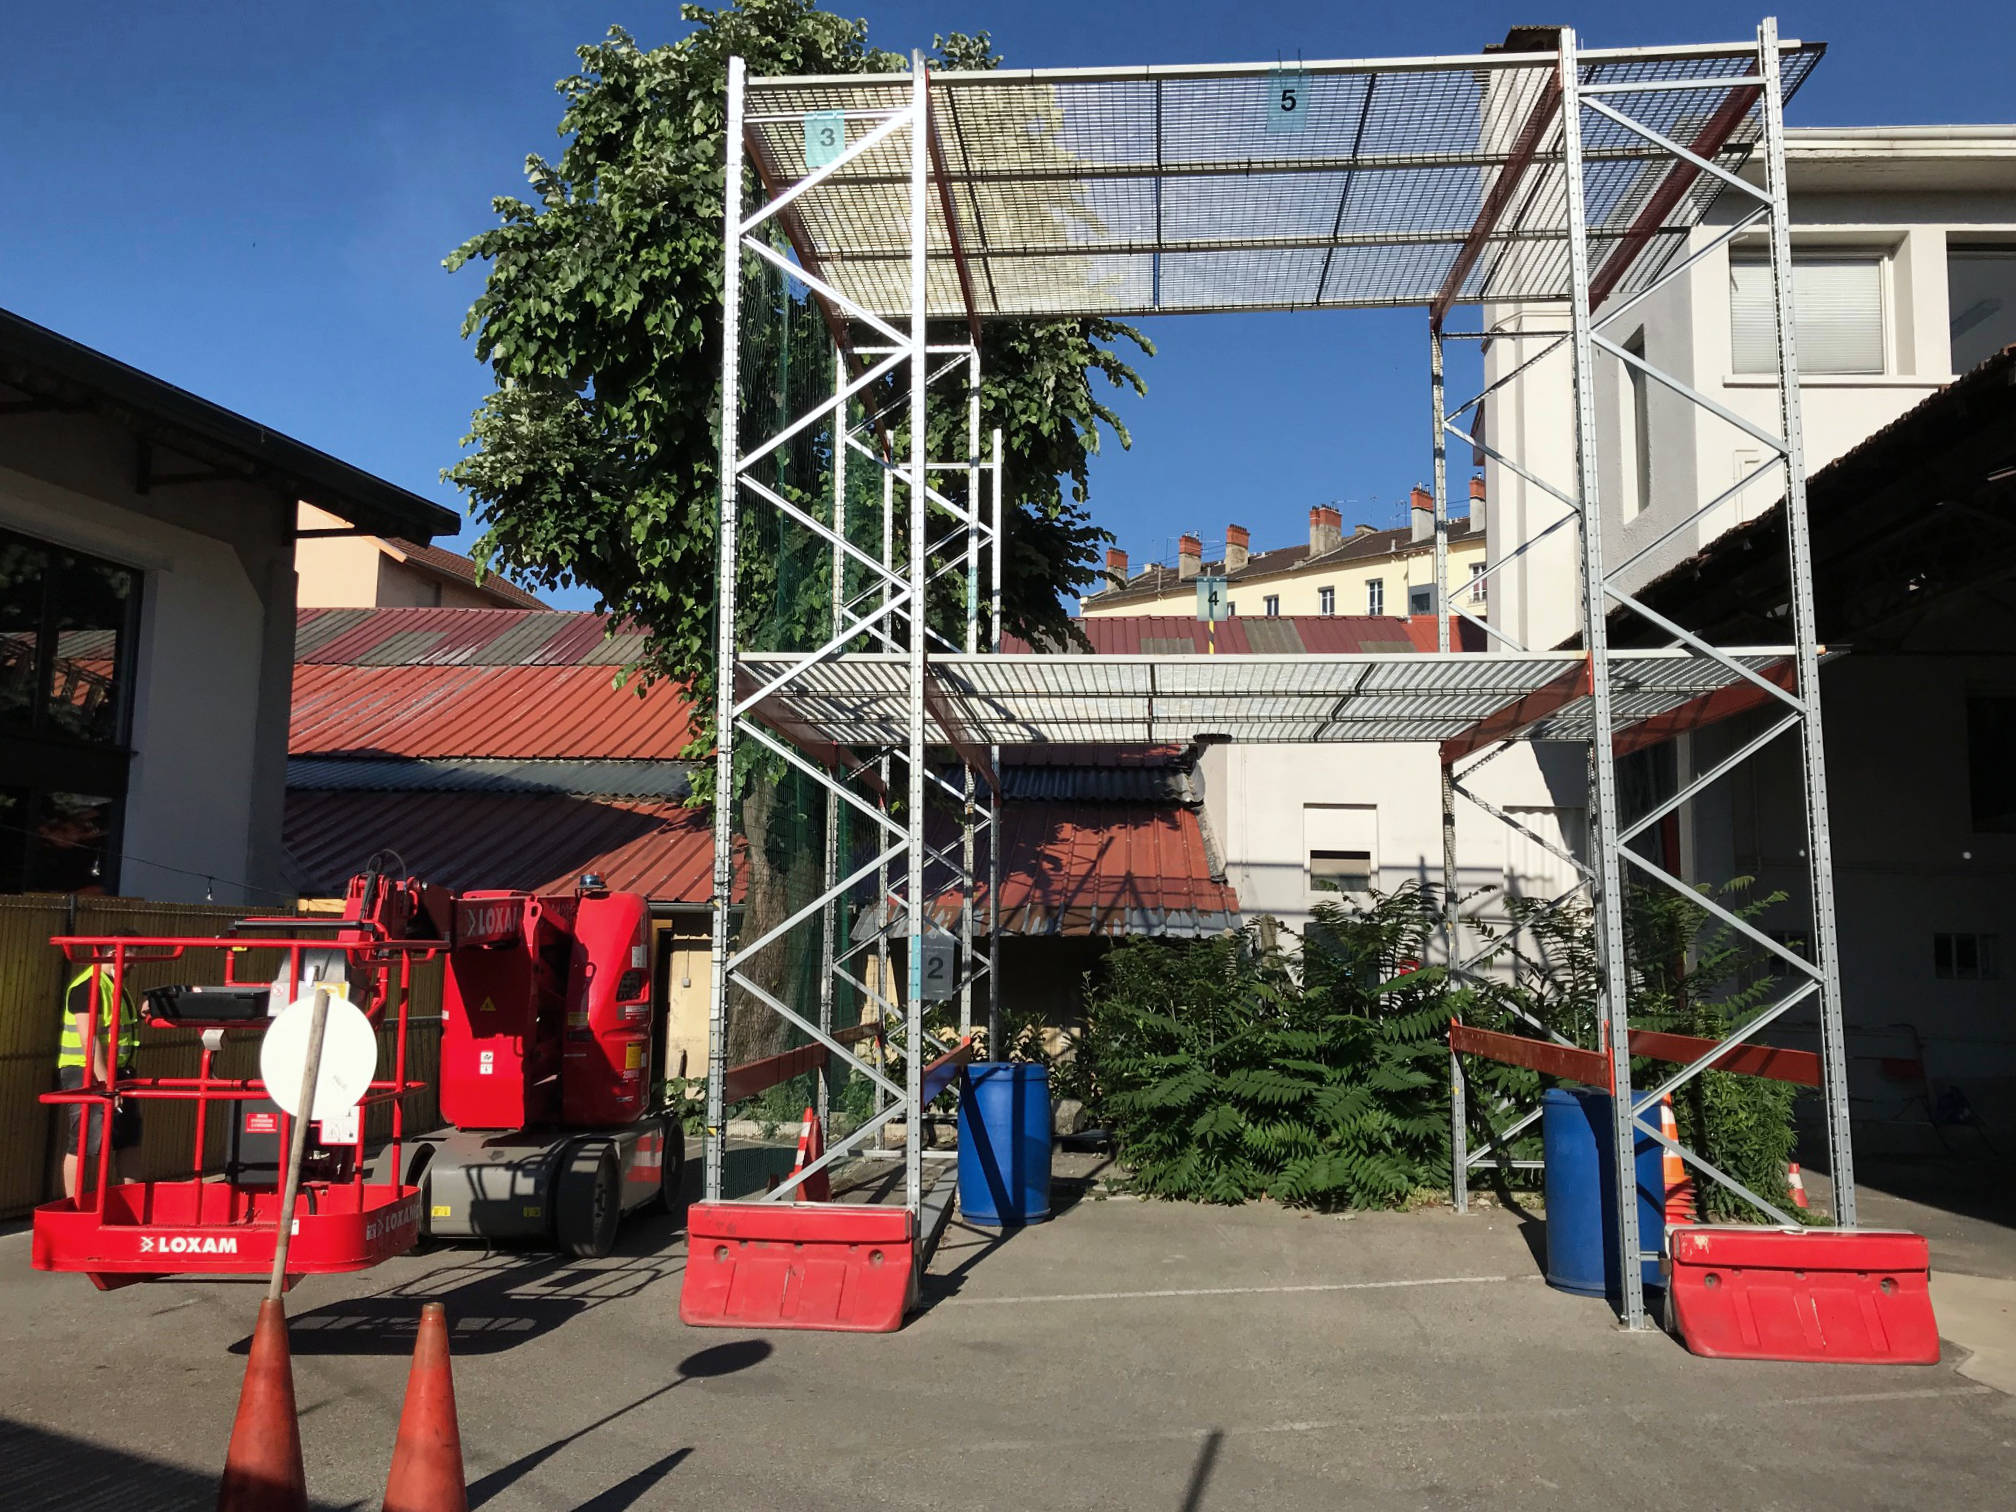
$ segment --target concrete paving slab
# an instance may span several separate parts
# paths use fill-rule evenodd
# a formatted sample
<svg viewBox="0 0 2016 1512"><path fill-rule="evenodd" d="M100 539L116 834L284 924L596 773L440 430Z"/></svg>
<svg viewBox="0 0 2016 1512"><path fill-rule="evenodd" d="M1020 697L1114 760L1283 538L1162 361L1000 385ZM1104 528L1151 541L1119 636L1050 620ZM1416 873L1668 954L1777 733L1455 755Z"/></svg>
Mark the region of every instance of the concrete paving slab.
<svg viewBox="0 0 2016 1512"><path fill-rule="evenodd" d="M923 1309L899 1335L868 1336L687 1330L675 1318L683 1251L671 1219L638 1220L605 1262L451 1251L401 1258L362 1276L305 1282L290 1301L311 1489L326 1506L377 1505L420 1301L448 1303L472 1505L496 1511L826 1508L1385 1508L1752 1508L2006 1508L2016 1473L2016 1419L2009 1398L1944 1364L1918 1370L1698 1361L1665 1336L1620 1333L1603 1303L1556 1293L1540 1282L1526 1224L1501 1210L1317 1217L1271 1208L1213 1209L1086 1197L1046 1224L1004 1236L955 1221L933 1266ZM0 1239L0 1436L16 1463L9 1507L75 1507L61 1469L87 1454L130 1493L106 1506L206 1508L236 1397L255 1288L171 1283L99 1295L79 1278L35 1274L21 1233Z"/></svg>

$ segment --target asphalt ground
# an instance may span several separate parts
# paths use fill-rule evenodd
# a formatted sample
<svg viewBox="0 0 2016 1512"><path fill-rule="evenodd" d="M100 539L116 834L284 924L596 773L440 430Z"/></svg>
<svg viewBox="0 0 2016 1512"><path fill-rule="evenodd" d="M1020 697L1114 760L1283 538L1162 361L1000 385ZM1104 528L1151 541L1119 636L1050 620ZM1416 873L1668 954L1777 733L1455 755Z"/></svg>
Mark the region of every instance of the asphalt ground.
<svg viewBox="0 0 2016 1512"><path fill-rule="evenodd" d="M898 1335L688 1330L675 1316L684 1248L672 1218L633 1219L617 1254L598 1262L450 1249L403 1257L360 1276L304 1281L288 1301L309 1482L318 1507L378 1506L420 1302L447 1302L472 1506L490 1509L1079 1508L1688 1508L2010 1508L2016 1479L2016 1402L1953 1368L1838 1367L1700 1361L1663 1335L1619 1332L1603 1302L1553 1292L1539 1280L1537 1226L1501 1209L1323 1217L1272 1208L1212 1209L1085 1196L1046 1224L1004 1236L953 1221L931 1269L922 1309ZM0 1239L0 1502L11 1508L211 1508L258 1292L248 1285L164 1283L98 1294L81 1278L34 1273L18 1230Z"/></svg>

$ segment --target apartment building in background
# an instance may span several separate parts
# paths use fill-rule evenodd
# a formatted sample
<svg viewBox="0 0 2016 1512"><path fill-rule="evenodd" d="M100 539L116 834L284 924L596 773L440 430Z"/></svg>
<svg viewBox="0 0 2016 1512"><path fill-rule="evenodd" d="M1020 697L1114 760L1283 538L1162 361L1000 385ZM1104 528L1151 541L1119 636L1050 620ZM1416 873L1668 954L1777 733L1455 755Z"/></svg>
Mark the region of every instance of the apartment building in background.
<svg viewBox="0 0 2016 1512"><path fill-rule="evenodd" d="M1177 565L1152 564L1131 574L1127 554L1116 547L1107 554L1108 587L1081 600L1082 615L1195 615L1195 578L1201 575L1225 577L1231 615L1246 617L1345 616L1407 616L1432 614L1435 566L1432 496L1418 486L1410 492L1410 525L1386 530L1359 523L1346 535L1340 511L1328 504L1310 509L1307 543L1252 553L1247 526L1228 525L1224 557L1206 563L1201 536L1186 534L1180 539ZM1487 515L1483 481L1470 485L1466 514L1453 515L1448 528L1448 577L1453 605L1480 619L1489 618L1484 570Z"/></svg>
<svg viewBox="0 0 2016 1512"><path fill-rule="evenodd" d="M1851 1085L1863 1144L1911 1149L1969 1138L1969 1124L2016 1128L2016 829L2005 794L2016 745L2016 608L2001 586L2016 565L2016 359L1996 355L2016 341L2016 126L1799 129L1788 134L1794 312L1820 633L1834 653L1821 674ZM1755 435L1687 401L1649 374L1599 352L1600 501L1607 568L1668 618L1724 644L1778 644L1789 590L1782 569L1783 470ZM1755 428L1779 434L1771 290L1759 243L1742 234L1604 328L1608 337ZM1792 895L1768 920L1788 940L1808 929L1796 748L1782 740L1681 810L1663 859L1691 881L1747 876ZM1484 423L1494 445L1568 487L1574 480L1565 346L1492 395ZM1492 576L1492 622L1530 648L1558 646L1579 635L1573 531L1562 530ZM1640 754L1625 770L1627 798L1672 794L1770 726L1761 710ZM1487 464L1493 562L1504 560L1565 513L1559 501L1494 462ZM1558 308L1488 308L1486 330L1557 330ZM1728 190L1676 257L1697 251L1745 212L1744 195ZM1621 607L1611 614L1612 640L1666 645L1670 636ZM1486 382L1505 376L1539 342L1495 342L1486 353Z"/></svg>

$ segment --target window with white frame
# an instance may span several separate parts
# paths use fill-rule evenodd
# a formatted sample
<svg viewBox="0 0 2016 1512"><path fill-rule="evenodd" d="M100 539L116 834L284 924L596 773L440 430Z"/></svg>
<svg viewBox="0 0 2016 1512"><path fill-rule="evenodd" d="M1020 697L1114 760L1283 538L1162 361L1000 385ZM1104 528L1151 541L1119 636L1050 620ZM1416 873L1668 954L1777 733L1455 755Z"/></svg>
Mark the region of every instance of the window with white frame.
<svg viewBox="0 0 2016 1512"><path fill-rule="evenodd" d="M1335 589L1331 586L1323 586L1318 589L1318 612L1324 616L1333 616L1335 612Z"/></svg>
<svg viewBox="0 0 2016 1512"><path fill-rule="evenodd" d="M1373 805L1343 805L1304 804L1304 828L1308 889L1314 893L1366 894L1374 887L1377 840L1377 808Z"/></svg>
<svg viewBox="0 0 2016 1512"><path fill-rule="evenodd" d="M1366 585L1366 613L1371 616L1381 616L1385 613L1384 602L1384 587L1382 578L1370 578Z"/></svg>
<svg viewBox="0 0 2016 1512"><path fill-rule="evenodd" d="M1263 612L1268 617L1277 617L1280 612L1280 600L1279 595L1263 595Z"/></svg>
<svg viewBox="0 0 2016 1512"><path fill-rule="evenodd" d="M1798 364L1801 374L1879 374L1887 371L1883 257L1875 252L1795 252L1793 268L1794 331ZM1730 260L1730 290L1732 368L1736 374L1774 374L1778 368L1772 278L1768 261L1758 254L1739 254Z"/></svg>
<svg viewBox="0 0 2016 1512"><path fill-rule="evenodd" d="M1485 563L1473 563L1470 568L1470 587L1469 596L1472 602L1481 604L1486 602L1488 580L1485 575L1488 569Z"/></svg>

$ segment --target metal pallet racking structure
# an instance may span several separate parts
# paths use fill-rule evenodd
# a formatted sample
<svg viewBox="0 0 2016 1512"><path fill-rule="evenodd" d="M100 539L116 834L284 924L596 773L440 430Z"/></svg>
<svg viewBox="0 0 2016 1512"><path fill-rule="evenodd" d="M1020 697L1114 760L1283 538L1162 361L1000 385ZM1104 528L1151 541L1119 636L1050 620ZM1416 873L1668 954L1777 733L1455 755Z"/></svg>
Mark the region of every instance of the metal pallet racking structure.
<svg viewBox="0 0 2016 1512"><path fill-rule="evenodd" d="M998 1035L994 958L980 959L974 870L999 745L1051 741L1434 741L1442 746L1445 880L1454 886L1453 813L1470 771L1514 740L1576 740L1591 751L1591 890L1603 980L1600 1041L1613 1091L1624 1323L1645 1326L1631 1152L1641 1135L1669 1145L1646 1104L1809 999L1818 1000L1827 1134L1842 1224L1854 1221L1792 303L1782 108L1822 49L1781 39L1768 19L1748 42L1584 51L1566 30L1475 55L1263 65L933 73L917 55L908 74L752 79L735 60L728 78L717 793L735 793L738 750L758 747L805 773L876 826L877 855L853 866L828 839L822 896L758 940L731 946L727 908L716 908L706 1196L720 1199L729 993L737 987L874 1081L890 1101L828 1159L900 1114L916 1132L925 1092L924 941L954 933L965 1027L981 986ZM1438 655L1209 658L998 655L1004 457L979 436L982 330L987 319L1396 306L1428 308L1437 580L1447 577L1446 436L1462 436L1561 504L1579 543L1580 647L1529 651L1490 625L1491 651L1450 655L1448 616L1438 598ZM1801 747L1813 911L1810 960L1702 897L1699 905L1782 960L1800 986L1649 1093L1632 1087L1621 887L1628 873L1698 896L1630 842L1775 739ZM1594 367L1601 351L1764 445L1785 488L1793 592L1783 645L1719 648L1638 603L1603 545ZM1605 328L1732 239L1762 229L1775 289L1780 423L1773 431L1731 413L1606 335ZM816 300L848 365L831 398L754 442L737 433L741 273L751 258ZM738 516L765 504L832 553L836 609L826 644L805 652L744 645L737 625ZM907 952L904 991L865 982L829 944L818 1007L780 1002L741 967L782 930L821 928L881 868L876 931L854 951ZM1464 430L1461 417L1560 347L1571 355L1575 477L1554 481ZM1780 715L1769 730L1630 825L1620 819L1616 759L1663 731L1759 705ZM849 537L842 480L824 517L763 484L754 469L772 449L823 423L837 436L835 471L860 456L882 471L887 527L879 556ZM1562 314L1538 350L1465 404L1446 405L1443 356L1455 307L1546 304ZM835 982L903 1025L904 1082L854 1054L832 1025ZM966 376L967 455L934 463L925 446L933 398L953 371ZM1661 651L1612 651L1606 625L1613 608L1645 616L1672 638ZM864 439L885 417L851 410L893 382L905 456ZM958 852L926 838L926 797L937 788L960 808ZM1471 1167L1460 1058L1452 1051L1457 1206ZM733 874L732 803L716 815L716 899L726 900ZM1699 240L1695 228L1725 192L1747 201L1733 224ZM960 891L958 931L933 920L934 876ZM920 1140L906 1141L906 1205L921 1211ZM940 468L966 476L963 503L932 486ZM1761 1202L1690 1149L1678 1152L1705 1175ZM964 323L967 342L932 341L931 323ZM1669 537L1726 503L1734 488L1700 505ZM964 646L932 622L964 611ZM949 781L932 765L955 757L965 777ZM846 571L872 585L847 603ZM1738 170L1761 160L1761 188Z"/></svg>

